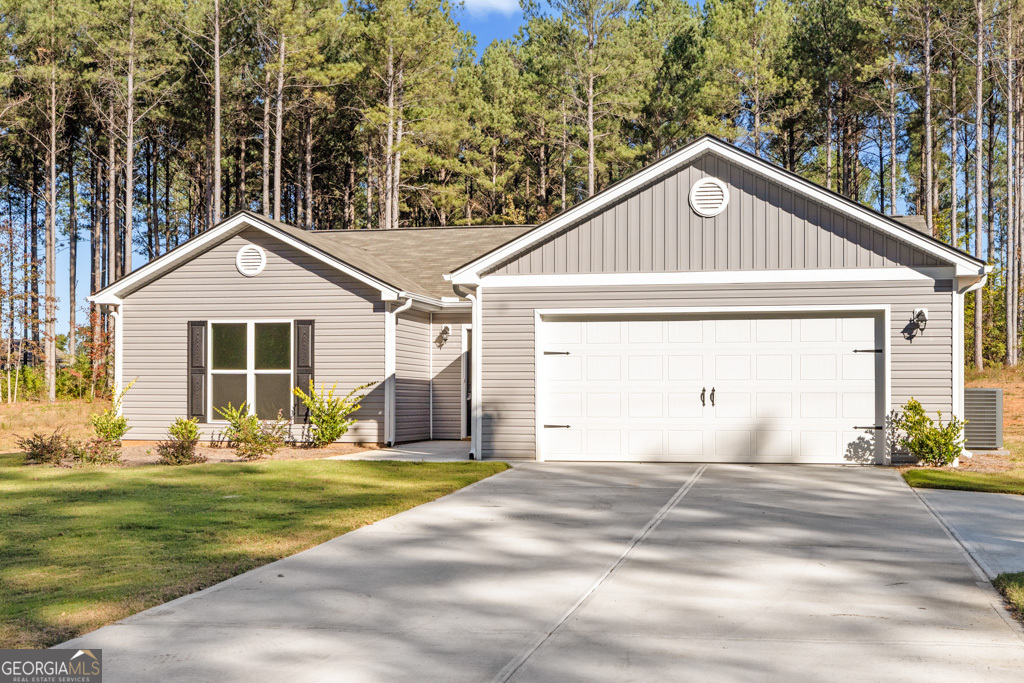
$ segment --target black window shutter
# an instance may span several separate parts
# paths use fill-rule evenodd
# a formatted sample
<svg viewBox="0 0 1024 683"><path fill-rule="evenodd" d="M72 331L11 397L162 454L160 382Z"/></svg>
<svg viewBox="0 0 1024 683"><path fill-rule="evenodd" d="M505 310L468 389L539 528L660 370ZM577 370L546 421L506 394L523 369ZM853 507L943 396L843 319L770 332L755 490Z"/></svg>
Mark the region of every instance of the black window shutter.
<svg viewBox="0 0 1024 683"><path fill-rule="evenodd" d="M294 340L295 378L296 386L305 392L309 391L310 385L314 380L314 320L295 320ZM296 422L306 422L308 418L308 410L299 397L294 397L294 414Z"/></svg>
<svg viewBox="0 0 1024 683"><path fill-rule="evenodd" d="M207 403L206 396L207 370L206 366L207 352L207 321L188 321L188 418L197 418L200 423L207 423L206 407Z"/></svg>

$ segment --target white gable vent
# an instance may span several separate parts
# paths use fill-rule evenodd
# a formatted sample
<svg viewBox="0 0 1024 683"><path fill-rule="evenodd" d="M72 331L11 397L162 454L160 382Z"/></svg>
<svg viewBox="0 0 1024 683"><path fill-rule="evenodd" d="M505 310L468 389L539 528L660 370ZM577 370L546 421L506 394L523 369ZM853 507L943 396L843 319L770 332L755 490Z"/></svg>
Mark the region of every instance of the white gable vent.
<svg viewBox="0 0 1024 683"><path fill-rule="evenodd" d="M692 185L689 197L689 202L693 210L698 214L704 217L713 217L721 213L729 203L729 190L723 182L715 178L708 177L699 180Z"/></svg>
<svg viewBox="0 0 1024 683"><path fill-rule="evenodd" d="M236 257L236 269L243 275L249 277L255 276L262 272L266 264L266 253L261 247L254 245L245 245L238 250Z"/></svg>

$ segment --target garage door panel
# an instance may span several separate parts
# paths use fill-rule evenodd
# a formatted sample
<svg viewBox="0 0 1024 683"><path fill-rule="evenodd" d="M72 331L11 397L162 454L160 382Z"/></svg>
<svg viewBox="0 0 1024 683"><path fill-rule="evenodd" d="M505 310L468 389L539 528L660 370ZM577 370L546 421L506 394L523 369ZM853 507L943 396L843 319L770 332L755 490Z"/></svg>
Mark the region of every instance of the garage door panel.
<svg viewBox="0 0 1024 683"><path fill-rule="evenodd" d="M730 318L695 320L593 320L542 321L538 341L544 345L538 400L542 425L542 450L546 459L612 461L616 460L760 462L873 462L877 452L874 432L852 429L876 424L884 411L881 399L882 356L871 352L878 345L882 326L878 318L818 318Z"/></svg>

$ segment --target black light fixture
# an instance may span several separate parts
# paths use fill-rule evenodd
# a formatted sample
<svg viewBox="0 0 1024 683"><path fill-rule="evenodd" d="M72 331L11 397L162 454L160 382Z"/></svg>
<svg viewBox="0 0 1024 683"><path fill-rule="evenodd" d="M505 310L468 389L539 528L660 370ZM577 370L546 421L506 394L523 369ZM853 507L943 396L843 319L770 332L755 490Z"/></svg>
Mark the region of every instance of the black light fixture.
<svg viewBox="0 0 1024 683"><path fill-rule="evenodd" d="M446 324L440 332L441 346L446 344L450 336L450 327Z"/></svg>
<svg viewBox="0 0 1024 683"><path fill-rule="evenodd" d="M916 324L919 330L925 330L928 320L928 308L918 308L914 310L912 323Z"/></svg>

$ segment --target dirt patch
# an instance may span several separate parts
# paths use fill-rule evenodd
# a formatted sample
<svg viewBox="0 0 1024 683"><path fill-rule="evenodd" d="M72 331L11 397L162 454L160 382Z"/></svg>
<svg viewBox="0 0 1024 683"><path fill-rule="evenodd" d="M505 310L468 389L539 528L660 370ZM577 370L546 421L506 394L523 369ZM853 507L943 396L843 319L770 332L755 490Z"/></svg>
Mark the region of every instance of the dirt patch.
<svg viewBox="0 0 1024 683"><path fill-rule="evenodd" d="M359 444L337 443L324 448L289 447L281 448L269 460L301 460L318 459L338 455L346 455L366 451L377 450L379 446L371 444ZM158 464L159 457L156 447L152 445L128 444L122 447L121 463L126 466L136 466ZM197 449L199 453L206 456L207 462L221 463L244 462L237 457L234 449L226 446L200 445Z"/></svg>

